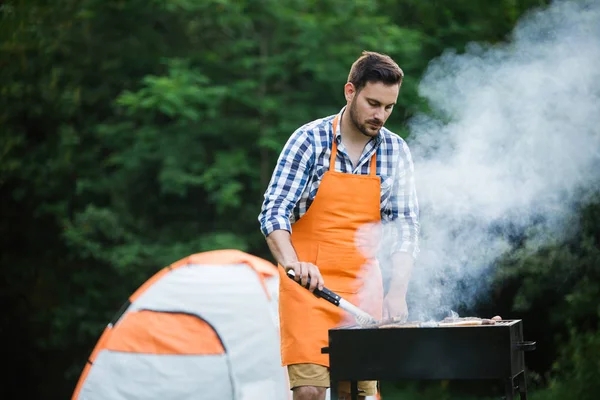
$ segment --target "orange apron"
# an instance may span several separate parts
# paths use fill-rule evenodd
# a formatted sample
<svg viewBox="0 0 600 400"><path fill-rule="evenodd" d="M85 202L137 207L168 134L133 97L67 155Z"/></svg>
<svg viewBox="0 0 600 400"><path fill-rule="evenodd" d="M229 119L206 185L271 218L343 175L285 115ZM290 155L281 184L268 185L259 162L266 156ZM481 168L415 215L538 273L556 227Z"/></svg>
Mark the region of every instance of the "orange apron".
<svg viewBox="0 0 600 400"><path fill-rule="evenodd" d="M360 175L336 172L335 167L337 148L335 137L338 119L337 115L333 121L333 141L329 171L325 172L314 200L308 210L292 227L291 240L300 261L314 263L320 270L326 287L352 303L362 308L378 320L382 318L383 291L381 273L375 259L367 260L355 246L355 233L364 224L380 221L380 179L376 174L376 152L370 160L370 175ZM355 324L354 320L344 311L323 299L318 298L285 275L284 269L280 267L279 311L280 319L282 364L312 363L329 367L329 357L321 352L321 348L328 346L328 330L344 324Z"/></svg>

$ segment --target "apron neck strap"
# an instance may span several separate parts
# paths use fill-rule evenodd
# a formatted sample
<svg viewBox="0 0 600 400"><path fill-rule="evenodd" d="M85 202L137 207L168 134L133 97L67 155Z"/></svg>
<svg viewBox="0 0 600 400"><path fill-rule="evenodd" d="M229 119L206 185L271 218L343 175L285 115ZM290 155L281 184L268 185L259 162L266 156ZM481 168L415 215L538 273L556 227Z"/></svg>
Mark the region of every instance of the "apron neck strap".
<svg viewBox="0 0 600 400"><path fill-rule="evenodd" d="M329 170L331 171L335 171L335 162L337 155L337 151L336 132L338 124L339 118L339 113L334 119L332 123L333 130L332 145ZM376 155L377 151L375 151L371 158L369 167L370 171L370 176L376 176Z"/></svg>

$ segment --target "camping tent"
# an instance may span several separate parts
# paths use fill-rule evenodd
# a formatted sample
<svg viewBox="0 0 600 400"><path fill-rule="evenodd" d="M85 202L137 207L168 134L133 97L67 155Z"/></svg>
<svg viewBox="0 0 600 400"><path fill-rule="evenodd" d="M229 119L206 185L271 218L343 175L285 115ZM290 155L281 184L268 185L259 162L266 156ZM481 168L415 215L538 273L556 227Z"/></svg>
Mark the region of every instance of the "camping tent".
<svg viewBox="0 0 600 400"><path fill-rule="evenodd" d="M167 399L188 400L204 399L233 400L291 400L285 367L281 367L278 312L278 274L275 265L262 259L237 250L217 250L192 255L176 262L160 271L150 278L132 295L105 329L92 352L75 389L72 400L163 400Z"/></svg>
<svg viewBox="0 0 600 400"><path fill-rule="evenodd" d="M276 267L263 259L235 250L219 250L189 256L161 270L141 286L128 300L121 311L105 329L82 373L72 398L78 400L161 399L286 400L290 398L286 375L280 360L277 312L277 299L278 277Z"/></svg>

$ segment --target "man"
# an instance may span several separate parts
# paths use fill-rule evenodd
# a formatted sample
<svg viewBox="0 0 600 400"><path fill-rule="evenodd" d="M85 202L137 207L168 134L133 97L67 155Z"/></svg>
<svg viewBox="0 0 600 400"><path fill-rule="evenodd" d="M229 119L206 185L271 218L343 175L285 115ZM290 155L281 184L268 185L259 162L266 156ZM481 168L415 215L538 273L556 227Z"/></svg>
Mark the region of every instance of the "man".
<svg viewBox="0 0 600 400"><path fill-rule="evenodd" d="M267 189L259 220L268 245L280 268L280 312L282 361L287 367L294 400L323 400L329 383L328 358L320 352L327 344L328 329L348 321L339 309L310 293L317 287L321 289L325 285L346 299L367 310L376 320L386 316L407 315L406 292L414 257L418 252L418 203L414 185L412 160L408 146L401 138L383 127L396 103L403 77L403 71L390 57L373 52L365 52L353 63L344 91L347 104L338 114L313 121L297 129L285 144ZM393 269L388 292L384 298L380 272L375 256L378 239L374 233L384 230L386 238L395 237L394 245L390 250ZM359 382L359 393L364 396L377 395L377 382ZM293 269L296 277L308 290L293 282L284 273ZM346 396L350 390L348 382L339 387L340 397Z"/></svg>

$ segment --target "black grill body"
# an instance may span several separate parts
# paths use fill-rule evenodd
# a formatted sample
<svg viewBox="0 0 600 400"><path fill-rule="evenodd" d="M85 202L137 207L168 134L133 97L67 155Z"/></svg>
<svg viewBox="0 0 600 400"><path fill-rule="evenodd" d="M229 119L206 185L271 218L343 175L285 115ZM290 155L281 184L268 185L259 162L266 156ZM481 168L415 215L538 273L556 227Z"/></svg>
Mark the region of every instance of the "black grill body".
<svg viewBox="0 0 600 400"><path fill-rule="evenodd" d="M331 387L336 388L339 381L350 381L354 393L357 380L473 380L482 379L501 380L505 383L505 399L513 399L516 393L520 394L521 399L526 399L524 351L535 349L535 343L523 341L523 325L521 320L504 320L492 325L445 327L391 328L359 328L355 326L338 328L329 330L329 347L322 350L329 353L331 382ZM332 400L337 398L336 390L331 390ZM353 392L353 399L357 398Z"/></svg>

